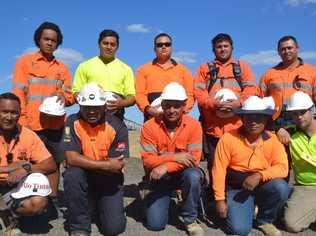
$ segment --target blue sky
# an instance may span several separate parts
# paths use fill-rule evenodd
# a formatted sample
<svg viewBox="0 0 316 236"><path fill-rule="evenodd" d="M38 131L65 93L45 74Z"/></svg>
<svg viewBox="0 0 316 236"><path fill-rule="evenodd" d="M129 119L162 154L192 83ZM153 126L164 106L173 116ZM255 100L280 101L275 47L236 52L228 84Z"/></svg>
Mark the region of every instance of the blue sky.
<svg viewBox="0 0 316 236"><path fill-rule="evenodd" d="M59 25L64 35L64 42L56 53L57 57L66 62L73 74L79 62L98 54L97 40L99 32L106 28L114 29L121 35L120 46L117 56L132 67L134 71L142 64L146 63L154 57L153 46L153 37L160 32L166 32L173 36L174 42L173 54L176 59L187 66L194 74L199 64L213 58L210 41L212 37L221 32L229 33L234 41L234 58L242 58L249 62L257 78L268 68L280 61L275 50L277 40L284 35L294 35L299 40L301 56L310 63L316 64L316 0L269 0L253 1L249 0L239 1L234 0L220 1L203 0L199 1L187 1L183 0L161 1L136 0L130 1L107 1L59 0L49 1L31 0L25 1L12 0L0 2L0 10L1 47L0 54L0 92L10 91L13 68L17 57L27 52L34 50L33 34L38 25L45 21L51 21ZM126 117L141 122L142 116L135 106L128 109ZM196 108L192 115L197 116Z"/></svg>

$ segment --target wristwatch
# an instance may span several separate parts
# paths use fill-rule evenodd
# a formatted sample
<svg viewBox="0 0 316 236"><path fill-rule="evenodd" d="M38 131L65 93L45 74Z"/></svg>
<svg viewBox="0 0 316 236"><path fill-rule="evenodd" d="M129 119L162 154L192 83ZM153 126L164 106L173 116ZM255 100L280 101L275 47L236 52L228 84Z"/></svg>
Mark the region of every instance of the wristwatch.
<svg viewBox="0 0 316 236"><path fill-rule="evenodd" d="M25 163L23 164L22 165L22 166L26 171L29 175L32 171L32 165L29 163Z"/></svg>

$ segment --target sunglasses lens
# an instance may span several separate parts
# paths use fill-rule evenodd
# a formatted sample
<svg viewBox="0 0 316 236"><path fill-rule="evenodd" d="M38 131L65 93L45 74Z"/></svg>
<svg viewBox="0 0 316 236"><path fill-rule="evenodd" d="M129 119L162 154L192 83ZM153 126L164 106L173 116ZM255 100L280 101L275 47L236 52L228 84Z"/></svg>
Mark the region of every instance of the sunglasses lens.
<svg viewBox="0 0 316 236"><path fill-rule="evenodd" d="M167 42L165 43L156 43L156 47L160 48L164 46L166 47L170 47L172 45L171 42Z"/></svg>

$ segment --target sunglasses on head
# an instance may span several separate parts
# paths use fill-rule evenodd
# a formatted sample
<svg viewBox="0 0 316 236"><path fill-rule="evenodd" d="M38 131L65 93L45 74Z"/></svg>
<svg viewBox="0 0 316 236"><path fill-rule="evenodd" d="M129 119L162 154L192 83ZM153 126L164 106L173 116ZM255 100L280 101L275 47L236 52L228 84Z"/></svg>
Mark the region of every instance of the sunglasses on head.
<svg viewBox="0 0 316 236"><path fill-rule="evenodd" d="M169 47L173 44L170 42L167 42L163 43L156 43L156 47L158 48L162 48L163 46L168 47Z"/></svg>

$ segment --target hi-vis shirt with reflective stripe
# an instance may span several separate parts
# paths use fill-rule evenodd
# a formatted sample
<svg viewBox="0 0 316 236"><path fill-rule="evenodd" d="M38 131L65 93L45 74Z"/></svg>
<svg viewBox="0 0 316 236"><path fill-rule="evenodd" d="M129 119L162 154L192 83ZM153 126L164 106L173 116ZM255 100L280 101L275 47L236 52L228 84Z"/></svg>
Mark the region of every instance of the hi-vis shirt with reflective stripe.
<svg viewBox="0 0 316 236"><path fill-rule="evenodd" d="M283 109L285 108L289 101L290 96L297 91L302 91L310 95L315 103L316 99L316 68L309 64L304 63L302 59L300 59L300 63L297 67L291 68L283 68L281 63L265 72L260 81L260 88L262 96L272 96L276 104L276 112L273 117L275 119L279 117Z"/></svg>
<svg viewBox="0 0 316 236"><path fill-rule="evenodd" d="M66 105L70 105L75 102L73 96L70 90L71 80L71 76L67 66L55 59L50 62L43 57L40 52L25 55L19 58L15 66L13 78L13 92L21 99L21 113L20 124L27 126L33 130L54 129L61 129L64 125L64 117L58 117L48 116L40 113L38 109L43 100L47 97L52 95L57 92L61 92L65 95L66 101Z"/></svg>
<svg viewBox="0 0 316 236"><path fill-rule="evenodd" d="M190 154L195 157L195 163L197 167L199 164L202 152L202 129L200 123L196 120L186 115L184 115L180 124L171 138L168 131L162 120L158 120L153 118L147 121L143 126L141 132L141 140L140 140L143 151L141 153L145 170L147 173L157 166L164 164L167 166L169 173L180 171L184 169L185 167L175 161L175 153L185 152Z"/></svg>
<svg viewBox="0 0 316 236"><path fill-rule="evenodd" d="M241 72L241 84L243 88L242 92L238 82L234 76L232 63L237 63L234 59L230 59L227 63L223 64L216 60L212 63L218 68L217 79L210 91L208 91L208 86L210 82L209 66L205 63L199 67L195 76L194 83L194 95L197 100L199 109L203 120L203 128L206 133L213 136L220 137L226 132L241 126L241 122L238 116L223 119L216 116L214 104L214 96L219 89L223 88L227 88L233 91L239 99L241 103L252 95L259 95L259 89L257 85L253 74L249 65L243 61L239 61Z"/></svg>

